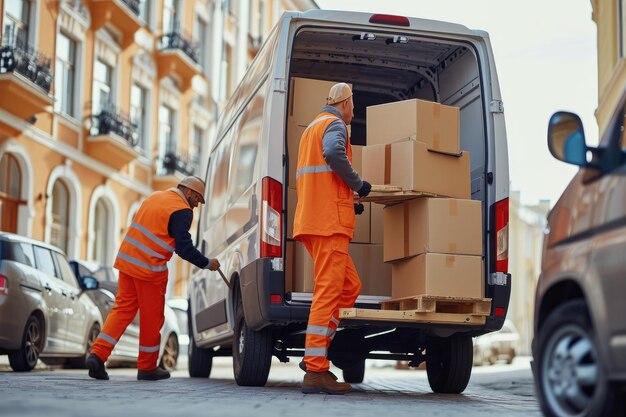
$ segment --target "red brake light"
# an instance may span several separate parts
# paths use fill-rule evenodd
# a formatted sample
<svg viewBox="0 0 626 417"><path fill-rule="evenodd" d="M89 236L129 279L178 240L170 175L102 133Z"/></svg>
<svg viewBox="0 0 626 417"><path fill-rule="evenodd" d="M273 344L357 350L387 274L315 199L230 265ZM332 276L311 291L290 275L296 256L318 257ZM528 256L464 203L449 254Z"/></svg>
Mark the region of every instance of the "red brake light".
<svg viewBox="0 0 626 417"><path fill-rule="evenodd" d="M273 304L280 304L282 301L282 296L279 294L271 294L270 299L270 303Z"/></svg>
<svg viewBox="0 0 626 417"><path fill-rule="evenodd" d="M269 177L265 177L262 181L261 224L261 234L260 257L282 257L282 252L281 246L282 238L282 184L275 180Z"/></svg>
<svg viewBox="0 0 626 417"><path fill-rule="evenodd" d="M501 307L496 307L494 312L496 317L504 317L506 316L506 312L505 308Z"/></svg>
<svg viewBox="0 0 626 417"><path fill-rule="evenodd" d="M509 234L508 230L509 218L509 199L507 198L500 201L495 204L495 240L494 245L496 260L496 272L508 273L508 244Z"/></svg>
<svg viewBox="0 0 626 417"><path fill-rule="evenodd" d="M370 23L391 25L408 27L410 24L408 17L394 15L384 14L375 14L370 17L369 21Z"/></svg>
<svg viewBox="0 0 626 417"><path fill-rule="evenodd" d="M4 275L0 275L0 296L6 296L8 293L8 280Z"/></svg>

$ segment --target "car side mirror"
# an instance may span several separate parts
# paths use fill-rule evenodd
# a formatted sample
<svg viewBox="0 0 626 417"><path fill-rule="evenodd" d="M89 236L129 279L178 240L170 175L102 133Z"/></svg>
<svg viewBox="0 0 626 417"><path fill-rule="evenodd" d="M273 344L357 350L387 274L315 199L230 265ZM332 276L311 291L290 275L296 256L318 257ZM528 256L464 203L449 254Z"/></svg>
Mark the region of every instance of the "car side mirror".
<svg viewBox="0 0 626 417"><path fill-rule="evenodd" d="M583 167L588 165L587 154L589 150L586 144L582 120L578 115L573 113L560 111L553 114L549 121L548 134L548 147L552 155L557 159L564 162Z"/></svg>
<svg viewBox="0 0 626 417"><path fill-rule="evenodd" d="M89 276L82 277L82 280L83 287L86 290L94 290L99 288L99 283L97 279L93 277Z"/></svg>

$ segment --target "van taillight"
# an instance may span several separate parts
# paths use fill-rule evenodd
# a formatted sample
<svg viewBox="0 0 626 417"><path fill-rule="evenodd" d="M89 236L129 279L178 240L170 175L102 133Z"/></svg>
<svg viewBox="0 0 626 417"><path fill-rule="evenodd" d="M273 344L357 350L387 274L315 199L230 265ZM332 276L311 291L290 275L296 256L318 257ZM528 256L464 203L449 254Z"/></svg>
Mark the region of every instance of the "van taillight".
<svg viewBox="0 0 626 417"><path fill-rule="evenodd" d="M391 25L408 27L410 24L408 17L394 15L384 14L375 14L370 17L369 21L370 23Z"/></svg>
<svg viewBox="0 0 626 417"><path fill-rule="evenodd" d="M507 198L500 201L495 204L495 243L494 245L496 253L495 252L496 258L496 272L508 273L508 249L509 231L508 227L509 221L509 199Z"/></svg>
<svg viewBox="0 0 626 417"><path fill-rule="evenodd" d="M281 217L282 205L282 184L272 178L266 177L262 179L261 226L261 236L260 257L282 257L281 243L282 237L281 227L282 221Z"/></svg>
<svg viewBox="0 0 626 417"><path fill-rule="evenodd" d="M6 276L2 275L0 275L0 296L6 296L8 293L8 280Z"/></svg>

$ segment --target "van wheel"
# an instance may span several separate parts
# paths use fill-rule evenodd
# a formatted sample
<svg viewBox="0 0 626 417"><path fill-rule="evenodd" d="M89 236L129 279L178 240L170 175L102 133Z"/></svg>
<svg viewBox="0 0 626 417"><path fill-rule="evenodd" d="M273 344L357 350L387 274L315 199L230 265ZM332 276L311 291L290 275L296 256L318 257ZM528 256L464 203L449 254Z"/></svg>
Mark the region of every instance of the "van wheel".
<svg viewBox="0 0 626 417"><path fill-rule="evenodd" d="M36 366L43 344L43 334L41 322L37 317L31 316L27 321L24 331L20 348L9 352L9 363L12 369L17 372L26 372L30 371Z"/></svg>
<svg viewBox="0 0 626 417"><path fill-rule="evenodd" d="M365 359L357 362L352 366L348 368L342 370L343 374L343 378L345 382L350 383L362 383L364 378L365 368Z"/></svg>
<svg viewBox="0 0 626 417"><path fill-rule="evenodd" d="M264 386L267 381L271 365L272 351L272 339L271 328L267 327L259 331L251 330L246 326L242 302L240 301L237 307L232 349L233 353L233 366L235 379L238 385L243 386Z"/></svg>
<svg viewBox="0 0 626 417"><path fill-rule="evenodd" d="M426 352L426 367L429 384L434 393L460 393L464 391L470 379L473 361L473 349L471 336L457 334L446 338L432 338L427 341Z"/></svg>
<svg viewBox="0 0 626 417"><path fill-rule="evenodd" d="M611 415L617 394L607 381L599 355L600 349L592 326L590 317L584 300L574 300L561 305L550 314L538 333L538 340L534 355L538 365L535 377L539 403L545 416L602 416Z"/></svg>
<svg viewBox="0 0 626 417"><path fill-rule="evenodd" d="M96 323L92 325L89 332L86 343L85 352L83 356L76 358L70 358L66 363L64 367L69 368L75 368L82 369L86 368L85 362L90 353L91 349L97 338L100 332L100 326Z"/></svg>
<svg viewBox="0 0 626 417"><path fill-rule="evenodd" d="M188 300L188 310L187 310L189 343L188 348L188 371L190 377L207 378L209 377L212 369L213 351L212 349L204 349L197 346L195 342L192 326L190 300Z"/></svg>

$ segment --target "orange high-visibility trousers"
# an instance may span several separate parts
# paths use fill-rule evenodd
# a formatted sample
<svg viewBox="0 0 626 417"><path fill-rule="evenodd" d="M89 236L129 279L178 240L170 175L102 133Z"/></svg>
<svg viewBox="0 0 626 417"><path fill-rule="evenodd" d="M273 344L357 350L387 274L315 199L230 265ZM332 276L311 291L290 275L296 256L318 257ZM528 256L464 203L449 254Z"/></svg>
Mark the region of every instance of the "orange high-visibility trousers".
<svg viewBox="0 0 626 417"><path fill-rule="evenodd" d="M167 280L160 280L156 282L134 278L120 271L119 273L118 288L114 306L109 313L102 329L90 351L102 360L106 362L114 347L128 326L134 319L138 309L140 313L139 353L137 364L138 370L151 371L157 367L160 344L160 330L164 321L164 312L165 296Z"/></svg>
<svg viewBox="0 0 626 417"><path fill-rule="evenodd" d="M348 250L350 240L348 236L339 234L329 236L303 235L298 237L312 257L314 262L314 290L313 297L306 334L304 361L308 371L321 372L329 370L329 362L327 358L328 349L336 331L339 321L338 313L340 308L352 308L361 290L361 283L352 260L349 255Z"/></svg>

